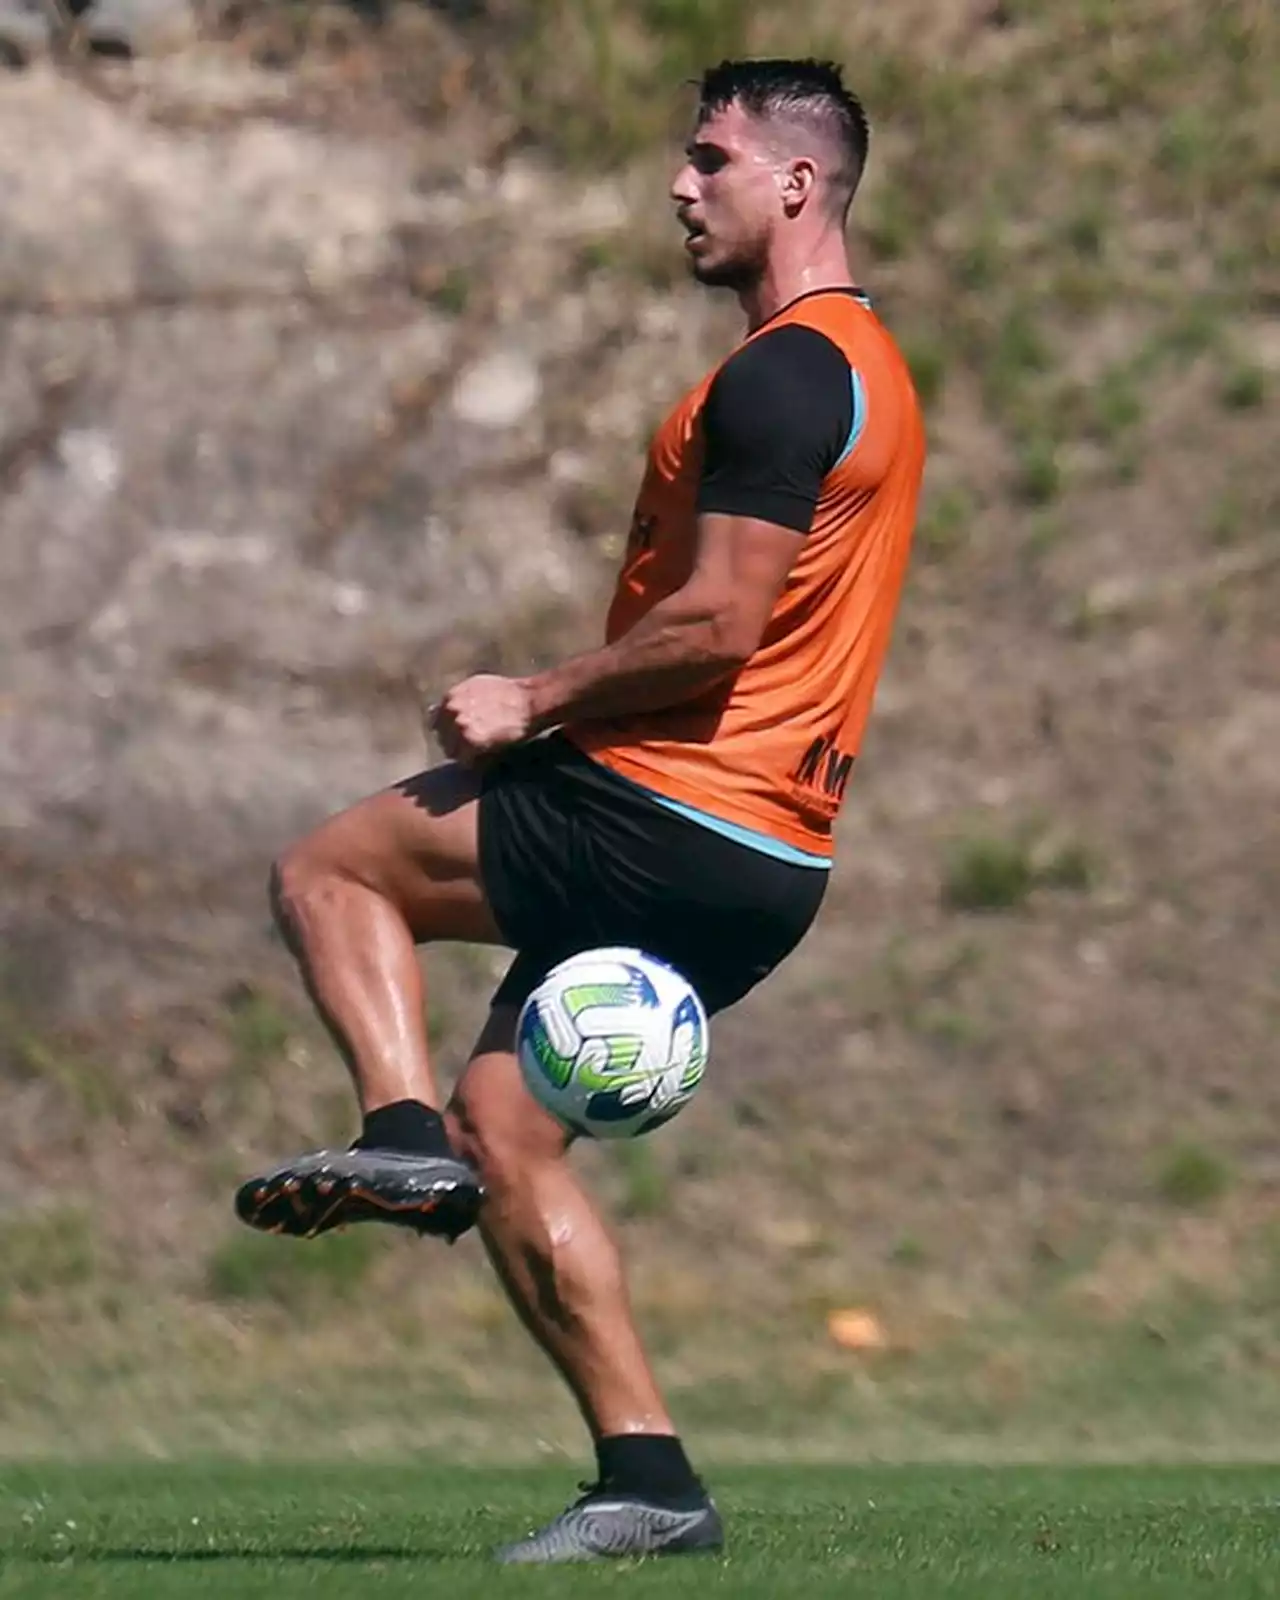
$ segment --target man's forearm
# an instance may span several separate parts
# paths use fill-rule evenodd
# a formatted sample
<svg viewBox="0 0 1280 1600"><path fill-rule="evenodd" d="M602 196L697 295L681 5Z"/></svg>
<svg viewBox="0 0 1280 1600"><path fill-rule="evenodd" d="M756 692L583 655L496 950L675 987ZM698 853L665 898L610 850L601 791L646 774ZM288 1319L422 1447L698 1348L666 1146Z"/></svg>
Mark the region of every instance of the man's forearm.
<svg viewBox="0 0 1280 1600"><path fill-rule="evenodd" d="M679 593L655 605L633 628L612 644L576 657L524 680L532 699L535 726L542 730L570 720L607 718L660 709L701 693L742 663L747 654L721 616Z"/></svg>

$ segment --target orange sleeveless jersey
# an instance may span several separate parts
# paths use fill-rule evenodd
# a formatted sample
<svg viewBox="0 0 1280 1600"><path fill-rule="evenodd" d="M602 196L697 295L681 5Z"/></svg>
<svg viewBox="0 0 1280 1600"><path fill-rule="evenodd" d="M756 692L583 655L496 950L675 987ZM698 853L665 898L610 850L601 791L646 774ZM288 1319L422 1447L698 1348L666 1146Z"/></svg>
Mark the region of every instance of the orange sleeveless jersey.
<svg viewBox="0 0 1280 1600"><path fill-rule="evenodd" d="M798 553L757 651L730 680L660 711L569 726L565 733L590 757L651 791L813 854L831 855L833 827L861 741L890 639L906 569L925 457L923 421L908 369L896 345L868 305L846 291L804 296L755 331L752 339L792 322L819 331L840 348L861 385L864 422L851 452L829 472L822 485L810 532L796 535ZM700 417L717 367L674 408L653 439L634 515L628 549L606 622L609 643L630 629L656 601L678 589L690 575L698 537L696 504L703 453Z"/></svg>

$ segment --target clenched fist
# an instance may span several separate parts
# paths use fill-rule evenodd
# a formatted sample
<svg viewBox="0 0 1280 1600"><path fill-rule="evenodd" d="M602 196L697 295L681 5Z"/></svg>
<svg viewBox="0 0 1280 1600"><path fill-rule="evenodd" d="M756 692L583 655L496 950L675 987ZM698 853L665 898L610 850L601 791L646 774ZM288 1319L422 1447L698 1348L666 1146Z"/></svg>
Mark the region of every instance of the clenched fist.
<svg viewBox="0 0 1280 1600"><path fill-rule="evenodd" d="M531 697L528 688L521 680L490 674L479 674L463 680L448 691L439 703L428 711L427 725L436 736L446 756L466 766L473 765L482 757L524 740L534 732Z"/></svg>

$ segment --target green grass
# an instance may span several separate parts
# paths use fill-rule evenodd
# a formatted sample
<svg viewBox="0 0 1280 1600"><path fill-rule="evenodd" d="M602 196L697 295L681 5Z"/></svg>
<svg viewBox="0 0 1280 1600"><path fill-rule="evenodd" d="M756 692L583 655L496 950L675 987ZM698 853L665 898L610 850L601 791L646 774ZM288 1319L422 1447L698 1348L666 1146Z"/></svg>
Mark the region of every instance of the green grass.
<svg viewBox="0 0 1280 1600"><path fill-rule="evenodd" d="M248 1303L274 1303L298 1310L355 1298L388 1242L372 1230L343 1230L311 1242L316 1248L298 1249L295 1242L241 1231L229 1234L211 1256L206 1281L209 1292L220 1301Z"/></svg>
<svg viewBox="0 0 1280 1600"><path fill-rule="evenodd" d="M1195 1144L1183 1144L1167 1153L1159 1168L1156 1181L1158 1192L1168 1203L1187 1208L1194 1208L1208 1205L1220 1198L1231 1186L1231 1173L1227 1164L1220 1156Z"/></svg>
<svg viewBox="0 0 1280 1600"><path fill-rule="evenodd" d="M110 1119L127 1120L131 1109L128 1097L111 1073L103 1071L100 1064L88 1058L70 1038L42 1031L23 1015L21 1009L0 993L0 1062L23 1081L43 1081L56 1088L69 1106L74 1107L86 1124Z"/></svg>
<svg viewBox="0 0 1280 1600"><path fill-rule="evenodd" d="M0 1259L3 1263L3 1275L0 1279L0 1318L10 1296L32 1294L69 1288L89 1277L94 1268L95 1256L92 1220L83 1210L68 1204L27 1212L0 1224Z"/></svg>
<svg viewBox="0 0 1280 1600"><path fill-rule="evenodd" d="M916 532L916 548L922 561L932 563L944 561L964 548L969 539L971 530L979 516L979 509L971 493L962 486L954 486L928 500L919 519Z"/></svg>
<svg viewBox="0 0 1280 1600"><path fill-rule="evenodd" d="M879 1600L934 1597L1138 1600L1218 1593L1242 1600L1274 1594L1276 1475L1272 1469L740 1469L713 1476L732 1542L726 1557L569 1570L495 1571L489 1549L557 1511L574 1487L572 1469L459 1473L413 1467L181 1467L160 1464L129 1469L13 1468L0 1473L0 1598L259 1596L449 1596L645 1594L752 1597L873 1595Z"/></svg>
<svg viewBox="0 0 1280 1600"><path fill-rule="evenodd" d="M949 909L964 911L996 911L1014 909L1024 904L1036 889L1087 892L1100 877L1100 866L1092 852L1078 842L1068 841L1046 849L1042 841L1038 843L1033 832L1023 829L1016 836L974 835L952 841L947 854L942 887L942 901Z"/></svg>

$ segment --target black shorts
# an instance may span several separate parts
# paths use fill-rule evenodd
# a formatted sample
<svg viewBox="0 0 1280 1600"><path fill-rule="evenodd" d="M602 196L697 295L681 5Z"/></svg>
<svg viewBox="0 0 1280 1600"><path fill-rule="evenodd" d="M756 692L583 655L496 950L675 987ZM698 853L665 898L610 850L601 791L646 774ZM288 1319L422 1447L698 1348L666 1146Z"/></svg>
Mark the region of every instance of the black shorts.
<svg viewBox="0 0 1280 1600"><path fill-rule="evenodd" d="M828 869L782 861L673 812L556 734L508 750L483 774L479 813L479 860L484 889L504 938L519 954L494 996L494 1003L520 1005L556 962L584 950L614 945L640 948L679 969L697 990L709 1014L727 1008L751 990L797 946L814 919L826 889Z"/></svg>

